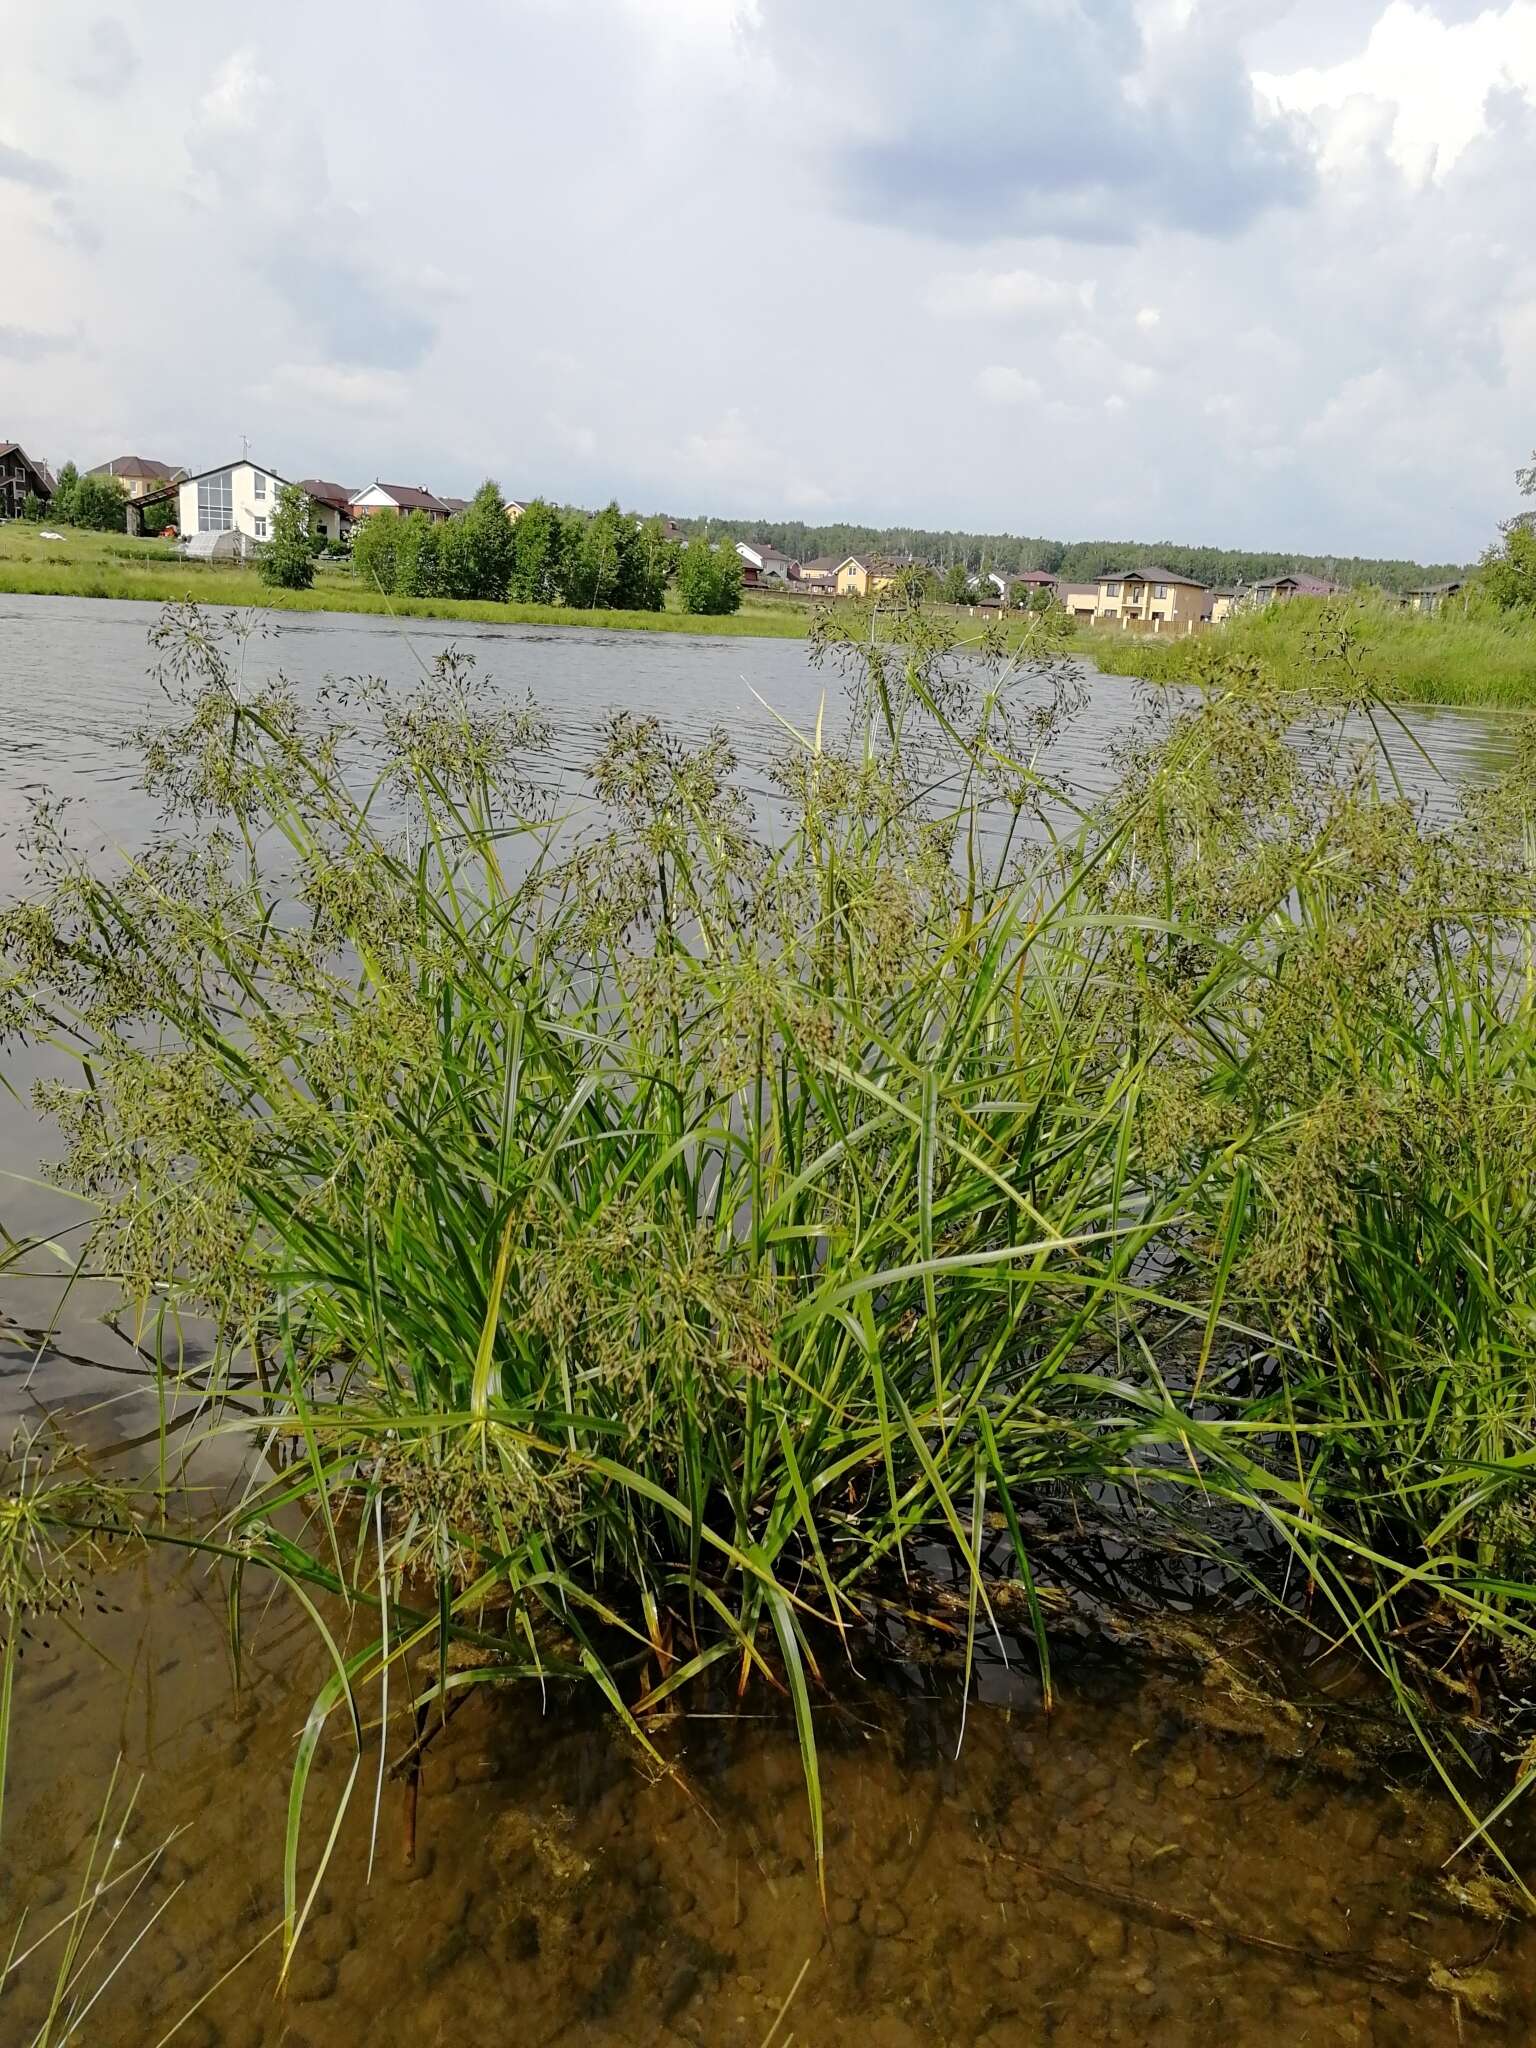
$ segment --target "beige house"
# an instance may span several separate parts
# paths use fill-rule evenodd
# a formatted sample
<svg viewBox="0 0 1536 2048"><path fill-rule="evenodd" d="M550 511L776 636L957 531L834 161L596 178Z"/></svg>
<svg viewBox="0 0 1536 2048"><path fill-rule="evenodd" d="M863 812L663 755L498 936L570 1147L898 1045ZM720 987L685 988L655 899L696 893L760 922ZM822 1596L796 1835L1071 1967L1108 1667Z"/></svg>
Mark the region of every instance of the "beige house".
<svg viewBox="0 0 1536 2048"><path fill-rule="evenodd" d="M1091 621L1099 615L1100 589L1098 583L1077 583L1057 579L1055 596L1076 621Z"/></svg>
<svg viewBox="0 0 1536 2048"><path fill-rule="evenodd" d="M1156 631L1193 632L1206 615L1209 592L1204 583L1151 564L1127 571L1106 574L1099 579L1098 617L1126 628L1134 624Z"/></svg>
<svg viewBox="0 0 1536 2048"><path fill-rule="evenodd" d="M850 555L839 563L833 574L833 582L837 595L841 597L865 597L870 591L873 565L868 559Z"/></svg>
<svg viewBox="0 0 1536 2048"><path fill-rule="evenodd" d="M515 525L521 518L527 509L527 502L514 500L507 503L505 507L506 516L509 522Z"/></svg>
<svg viewBox="0 0 1536 2048"><path fill-rule="evenodd" d="M800 563L798 580L802 588L810 592L825 593L836 589L838 572L843 565L842 559L833 556L825 556Z"/></svg>
<svg viewBox="0 0 1536 2048"><path fill-rule="evenodd" d="M117 481L129 499L136 502L153 493L159 493L185 476L183 469L149 458L129 455L116 458L89 471L89 476L110 477Z"/></svg>
<svg viewBox="0 0 1536 2048"><path fill-rule="evenodd" d="M1208 600L1207 618L1209 623L1216 625L1223 623L1232 613L1235 603L1235 592L1227 589L1220 589L1210 592Z"/></svg>
<svg viewBox="0 0 1536 2048"><path fill-rule="evenodd" d="M1425 615L1431 615L1438 611L1447 601L1459 594L1463 587L1462 582L1453 580L1448 582L1431 586L1421 586L1407 593L1407 605L1412 611Z"/></svg>

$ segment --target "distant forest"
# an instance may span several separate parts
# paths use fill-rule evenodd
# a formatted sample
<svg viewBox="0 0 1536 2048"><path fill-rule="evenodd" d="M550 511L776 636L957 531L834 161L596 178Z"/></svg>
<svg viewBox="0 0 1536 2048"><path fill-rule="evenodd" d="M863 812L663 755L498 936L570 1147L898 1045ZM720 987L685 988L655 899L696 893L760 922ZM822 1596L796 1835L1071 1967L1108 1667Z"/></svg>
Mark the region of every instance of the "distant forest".
<svg viewBox="0 0 1536 2048"><path fill-rule="evenodd" d="M1351 586L1373 585L1397 592L1460 576L1467 565L1451 563L1424 564L1403 560L1272 552L1185 545L1172 541L1062 541L1039 537L840 524L818 525L761 518L738 520L698 517L674 521L685 534L767 539L798 560L865 551L897 558L911 556L945 568L960 560L975 572L1044 569L1073 581L1090 581L1102 573L1149 562L1216 587L1245 584L1299 570Z"/></svg>

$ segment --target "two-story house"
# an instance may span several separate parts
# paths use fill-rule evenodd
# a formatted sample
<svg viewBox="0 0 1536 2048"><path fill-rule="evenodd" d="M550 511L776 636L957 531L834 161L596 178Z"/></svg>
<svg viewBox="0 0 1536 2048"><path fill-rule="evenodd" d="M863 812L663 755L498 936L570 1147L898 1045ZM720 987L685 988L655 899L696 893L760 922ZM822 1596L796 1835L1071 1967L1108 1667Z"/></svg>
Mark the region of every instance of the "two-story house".
<svg viewBox="0 0 1536 2048"><path fill-rule="evenodd" d="M170 465L152 458L129 455L115 458L90 470L88 475L114 478L131 500L137 501L151 495L160 493L180 479L184 473L180 466Z"/></svg>
<svg viewBox="0 0 1536 2048"><path fill-rule="evenodd" d="M1155 631L1193 631L1201 622L1207 608L1208 588L1200 581L1152 564L1125 571L1107 573L1099 578L1097 616L1125 627L1138 623Z"/></svg>
<svg viewBox="0 0 1536 2048"><path fill-rule="evenodd" d="M0 519L19 519L29 495L46 504L52 497L53 485L44 465L35 461L16 443L0 441Z"/></svg>
<svg viewBox="0 0 1536 2048"><path fill-rule="evenodd" d="M744 571L751 572L753 581L760 586L771 585L786 586L800 575L800 566L772 543L759 540L735 542L735 549L744 566Z"/></svg>
<svg viewBox="0 0 1536 2048"><path fill-rule="evenodd" d="M353 494L350 489L326 480L312 478L302 480L299 486L309 497L309 522L312 531L320 534L328 541L344 542L350 538L353 530L352 504Z"/></svg>

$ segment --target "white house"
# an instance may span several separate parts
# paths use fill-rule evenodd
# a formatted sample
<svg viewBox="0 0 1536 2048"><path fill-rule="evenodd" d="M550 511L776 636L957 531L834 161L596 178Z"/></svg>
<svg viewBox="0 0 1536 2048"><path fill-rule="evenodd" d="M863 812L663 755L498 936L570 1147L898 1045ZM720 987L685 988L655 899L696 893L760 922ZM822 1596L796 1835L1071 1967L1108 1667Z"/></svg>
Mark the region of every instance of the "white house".
<svg viewBox="0 0 1536 2048"><path fill-rule="evenodd" d="M376 482L358 493L352 500L351 510L354 521L365 519L380 511L404 515L420 509L434 523L444 523L455 508L423 487Z"/></svg>
<svg viewBox="0 0 1536 2048"><path fill-rule="evenodd" d="M251 542L267 542L279 490L289 482L274 471L246 458L183 478L178 487L178 528L183 537L236 533Z"/></svg>
<svg viewBox="0 0 1536 2048"><path fill-rule="evenodd" d="M352 494L348 488L327 480L312 478L301 480L299 486L309 498L309 520L311 533L317 532L328 541L345 541L351 537L353 523L351 510Z"/></svg>
<svg viewBox="0 0 1536 2048"><path fill-rule="evenodd" d="M757 582L786 584L793 578L798 578L798 565L774 545L763 541L739 541L735 544L737 552L746 568L756 571Z"/></svg>

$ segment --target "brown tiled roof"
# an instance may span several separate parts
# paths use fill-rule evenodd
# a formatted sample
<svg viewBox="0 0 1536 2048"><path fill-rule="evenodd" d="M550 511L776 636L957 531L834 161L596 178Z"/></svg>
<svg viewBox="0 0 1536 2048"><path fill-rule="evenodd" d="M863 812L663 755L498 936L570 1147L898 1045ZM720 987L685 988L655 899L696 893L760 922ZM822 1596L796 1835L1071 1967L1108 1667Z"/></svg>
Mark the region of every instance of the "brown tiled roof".
<svg viewBox="0 0 1536 2048"><path fill-rule="evenodd" d="M1150 583L1175 584L1198 589L1208 588L1200 579L1168 570L1156 565L1145 565L1121 572L1106 572L1099 581L1142 581Z"/></svg>
<svg viewBox="0 0 1536 2048"><path fill-rule="evenodd" d="M409 486L379 482L376 487L387 493L401 510L419 510L448 512L451 508L447 503L423 487Z"/></svg>
<svg viewBox="0 0 1536 2048"><path fill-rule="evenodd" d="M298 487L314 500L336 508L345 509L351 504L354 495L349 488L330 481L311 478L300 481Z"/></svg>
<svg viewBox="0 0 1536 2048"><path fill-rule="evenodd" d="M88 472L92 476L141 476L169 483L183 475L180 468L154 459L131 455L116 457Z"/></svg>

